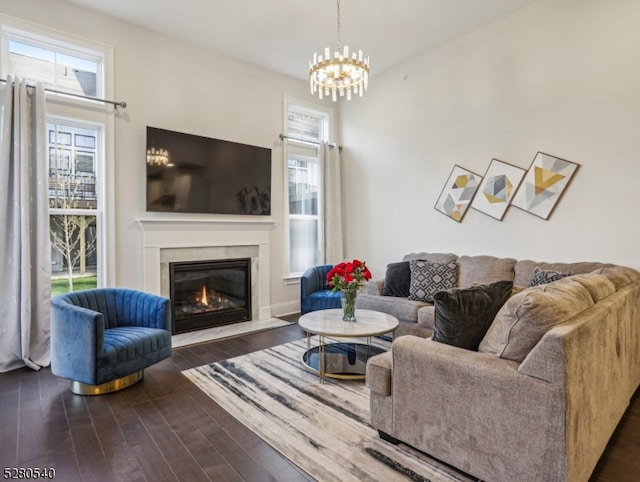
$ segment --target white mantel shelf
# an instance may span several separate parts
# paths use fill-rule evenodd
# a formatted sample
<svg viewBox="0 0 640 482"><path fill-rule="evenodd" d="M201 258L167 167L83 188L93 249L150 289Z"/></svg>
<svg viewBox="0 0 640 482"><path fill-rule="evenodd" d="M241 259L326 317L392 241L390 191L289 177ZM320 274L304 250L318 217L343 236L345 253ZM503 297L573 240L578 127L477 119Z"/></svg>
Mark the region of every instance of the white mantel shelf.
<svg viewBox="0 0 640 482"><path fill-rule="evenodd" d="M195 254L206 252L217 258L218 254L243 252L248 249L255 253L256 279L257 302L259 319L270 319L270 291L269 284L270 262L270 232L276 223L270 218L250 219L202 219L194 218L152 219L137 219L136 222L142 233L143 271L143 284L146 291L166 296L161 286L161 253L175 253L178 249L182 252L186 249Z"/></svg>
<svg viewBox="0 0 640 482"><path fill-rule="evenodd" d="M162 231L174 228L209 230L236 229L247 229L270 230L277 224L271 218L251 220L243 219L230 219L226 220L216 219L192 219L137 219L136 222L143 231Z"/></svg>

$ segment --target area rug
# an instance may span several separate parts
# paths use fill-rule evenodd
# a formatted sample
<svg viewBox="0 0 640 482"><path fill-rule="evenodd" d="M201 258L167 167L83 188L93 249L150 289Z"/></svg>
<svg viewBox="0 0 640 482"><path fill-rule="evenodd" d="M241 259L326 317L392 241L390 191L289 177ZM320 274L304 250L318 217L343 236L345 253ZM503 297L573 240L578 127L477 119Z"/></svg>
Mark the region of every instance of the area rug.
<svg viewBox="0 0 640 482"><path fill-rule="evenodd" d="M363 381L328 380L321 385L317 376L302 367L301 356L307 345L305 339L181 372L231 414L287 458L315 479L322 481L465 481L475 480L402 444L396 446L380 439L376 430L369 425L369 392Z"/></svg>

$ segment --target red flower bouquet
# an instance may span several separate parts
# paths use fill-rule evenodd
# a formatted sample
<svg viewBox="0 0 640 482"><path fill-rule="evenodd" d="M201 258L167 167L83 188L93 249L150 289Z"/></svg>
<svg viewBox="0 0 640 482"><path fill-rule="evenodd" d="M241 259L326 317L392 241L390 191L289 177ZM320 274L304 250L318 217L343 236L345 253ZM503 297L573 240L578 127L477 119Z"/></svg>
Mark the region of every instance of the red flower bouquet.
<svg viewBox="0 0 640 482"><path fill-rule="evenodd" d="M364 262L357 259L352 260L354 261L337 263L327 274L326 280L330 287L335 291L349 289L358 290L367 280L371 279L371 273Z"/></svg>

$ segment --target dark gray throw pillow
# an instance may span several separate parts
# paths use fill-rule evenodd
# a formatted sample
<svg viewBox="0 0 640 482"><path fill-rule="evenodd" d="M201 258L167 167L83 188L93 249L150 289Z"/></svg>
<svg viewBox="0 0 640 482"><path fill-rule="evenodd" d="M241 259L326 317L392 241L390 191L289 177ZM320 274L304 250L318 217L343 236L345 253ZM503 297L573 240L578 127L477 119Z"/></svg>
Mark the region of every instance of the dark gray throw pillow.
<svg viewBox="0 0 640 482"><path fill-rule="evenodd" d="M553 270L543 270L537 267L536 266L533 272L529 287L532 287L553 282L569 276L573 276L573 271L561 272Z"/></svg>
<svg viewBox="0 0 640 482"><path fill-rule="evenodd" d="M409 289L411 276L409 260L403 262L391 263L387 265L387 268L384 281L383 294L385 296L390 296L407 298L409 295Z"/></svg>
<svg viewBox="0 0 640 482"><path fill-rule="evenodd" d="M433 303L433 297L436 292L456 287L457 279L457 265L455 262L447 263L437 263L424 260L409 260L411 270L409 293L408 299L418 301Z"/></svg>
<svg viewBox="0 0 640 482"><path fill-rule="evenodd" d="M468 288L456 288L448 290L440 291L434 295L434 331L432 340L470 350L477 351L479 345L501 307L507 301L511 294L513 282L505 280L489 284L475 285Z"/></svg>

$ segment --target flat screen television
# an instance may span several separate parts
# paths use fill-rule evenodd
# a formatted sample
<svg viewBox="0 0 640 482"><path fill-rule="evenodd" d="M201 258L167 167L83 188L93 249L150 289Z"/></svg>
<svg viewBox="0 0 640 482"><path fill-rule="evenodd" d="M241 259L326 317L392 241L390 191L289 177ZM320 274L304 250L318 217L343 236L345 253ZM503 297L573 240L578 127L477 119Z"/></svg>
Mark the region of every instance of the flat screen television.
<svg viewBox="0 0 640 482"><path fill-rule="evenodd" d="M258 215L271 215L271 149L150 127L147 127L146 197L147 211L162 212Z"/></svg>

